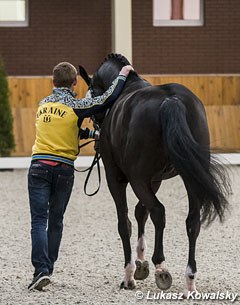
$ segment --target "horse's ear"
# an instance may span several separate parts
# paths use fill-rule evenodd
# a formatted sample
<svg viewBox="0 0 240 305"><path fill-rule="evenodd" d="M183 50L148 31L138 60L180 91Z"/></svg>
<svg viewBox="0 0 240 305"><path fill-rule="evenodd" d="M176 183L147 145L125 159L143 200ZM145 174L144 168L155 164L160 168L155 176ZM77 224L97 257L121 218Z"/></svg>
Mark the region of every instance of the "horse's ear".
<svg viewBox="0 0 240 305"><path fill-rule="evenodd" d="M84 67L80 66L79 67L79 73L80 75L84 80L89 87L91 80L91 79L88 75L88 74L85 69Z"/></svg>

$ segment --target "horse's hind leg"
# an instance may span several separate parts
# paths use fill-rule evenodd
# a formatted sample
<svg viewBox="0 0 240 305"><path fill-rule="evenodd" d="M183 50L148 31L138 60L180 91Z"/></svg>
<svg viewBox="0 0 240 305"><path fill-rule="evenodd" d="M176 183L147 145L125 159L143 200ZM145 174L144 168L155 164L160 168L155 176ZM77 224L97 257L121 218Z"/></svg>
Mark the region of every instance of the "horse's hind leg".
<svg viewBox="0 0 240 305"><path fill-rule="evenodd" d="M195 257L196 241L200 231L200 204L197 198L195 198L191 191L192 190L186 186L187 192L188 193L189 205L189 212L186 221L186 225L187 233L189 241L189 247L188 262L185 277L186 275L187 292L189 291L191 292L196 290L195 284L196 274L197 271Z"/></svg>
<svg viewBox="0 0 240 305"><path fill-rule="evenodd" d="M169 289L172 283L172 278L170 274L167 270L165 266L165 259L163 251L163 233L165 226L165 209L163 205L159 201L151 188L148 184L141 181L137 181L131 184L133 189L136 195L148 210L150 212L150 216L155 228L155 245L152 260L156 268L155 275L156 283L159 288L163 290Z"/></svg>
<svg viewBox="0 0 240 305"><path fill-rule="evenodd" d="M135 217L137 221L138 225L138 241L136 250L137 252L136 269L134 276L135 280L143 280L147 278L149 274L149 263L145 260L146 244L144 233L145 231L145 224L149 213L146 207L139 201L135 208Z"/></svg>
<svg viewBox="0 0 240 305"><path fill-rule="evenodd" d="M149 213L146 207L139 201L135 208L135 217L137 221L138 225L138 239L136 251L137 252L136 269L134 276L135 279L139 280L143 280L147 278L149 274L149 264L147 260L145 259L146 249L147 248L145 236L145 226ZM155 194L158 190L160 186L161 182L155 182L152 186L152 190L153 190Z"/></svg>
<svg viewBox="0 0 240 305"><path fill-rule="evenodd" d="M172 284L172 278L165 265L165 259L163 249L163 233L165 226L165 209L163 205L159 202L158 204L154 204L150 211L150 216L155 227L155 245L152 260L156 268L155 275L156 284L160 289L165 290L170 288Z"/></svg>
<svg viewBox="0 0 240 305"><path fill-rule="evenodd" d="M145 236L145 224L147 220L149 213L146 207L139 201L135 208L135 217L137 221L138 227L138 235L137 252L137 258L141 260L145 260L146 245Z"/></svg>
<svg viewBox="0 0 240 305"><path fill-rule="evenodd" d="M132 252L131 248L130 239L132 231L131 227L131 223L128 217L128 211L126 195L126 190L127 182L125 178L120 171L116 170L113 175L112 173L106 172L106 176L108 183L109 189L114 200L116 205L118 221L118 231L122 241L124 253L125 261L125 276L121 284L120 288L129 289L134 289L136 285L134 278L134 274L136 267L135 262L132 257Z"/></svg>

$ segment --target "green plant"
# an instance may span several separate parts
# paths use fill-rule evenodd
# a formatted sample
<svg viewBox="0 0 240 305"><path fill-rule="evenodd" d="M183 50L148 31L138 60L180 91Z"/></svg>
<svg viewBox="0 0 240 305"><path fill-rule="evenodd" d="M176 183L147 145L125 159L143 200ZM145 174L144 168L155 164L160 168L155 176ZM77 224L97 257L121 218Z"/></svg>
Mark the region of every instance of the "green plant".
<svg viewBox="0 0 240 305"><path fill-rule="evenodd" d="M0 156L4 157L9 156L11 152L14 148L15 147L15 143L13 133L13 119L11 111L11 109L9 101L9 91L6 71L2 60L0 58Z"/></svg>

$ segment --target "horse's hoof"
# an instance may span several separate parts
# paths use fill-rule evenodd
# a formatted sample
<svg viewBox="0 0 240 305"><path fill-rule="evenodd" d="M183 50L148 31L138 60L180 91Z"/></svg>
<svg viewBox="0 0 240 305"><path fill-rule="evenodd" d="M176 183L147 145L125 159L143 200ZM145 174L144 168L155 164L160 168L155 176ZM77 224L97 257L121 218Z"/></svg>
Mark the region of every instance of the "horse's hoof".
<svg viewBox="0 0 240 305"><path fill-rule="evenodd" d="M134 262L136 263L136 270L134 274L134 278L137 280L142 280L146 279L149 275L149 265L148 261L142 261L138 259Z"/></svg>
<svg viewBox="0 0 240 305"><path fill-rule="evenodd" d="M155 275L155 280L157 285L159 289L164 290L166 290L170 288L172 284L172 277L168 271L164 270L156 270Z"/></svg>
<svg viewBox="0 0 240 305"><path fill-rule="evenodd" d="M127 281L123 281L120 286L120 289L132 290L136 288L136 284L134 280L131 280Z"/></svg>

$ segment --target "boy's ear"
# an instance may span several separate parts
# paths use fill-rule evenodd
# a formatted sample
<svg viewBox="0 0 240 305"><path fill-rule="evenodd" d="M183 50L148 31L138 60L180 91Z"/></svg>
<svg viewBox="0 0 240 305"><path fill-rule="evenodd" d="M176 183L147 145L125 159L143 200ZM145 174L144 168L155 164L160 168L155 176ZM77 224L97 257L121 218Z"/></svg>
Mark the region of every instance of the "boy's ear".
<svg viewBox="0 0 240 305"><path fill-rule="evenodd" d="M79 67L79 73L80 75L84 80L89 87L91 80L91 79L86 71L84 67L80 66Z"/></svg>
<svg viewBox="0 0 240 305"><path fill-rule="evenodd" d="M73 83L73 84L71 85L76 86L77 82L77 78L76 78Z"/></svg>

